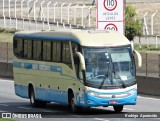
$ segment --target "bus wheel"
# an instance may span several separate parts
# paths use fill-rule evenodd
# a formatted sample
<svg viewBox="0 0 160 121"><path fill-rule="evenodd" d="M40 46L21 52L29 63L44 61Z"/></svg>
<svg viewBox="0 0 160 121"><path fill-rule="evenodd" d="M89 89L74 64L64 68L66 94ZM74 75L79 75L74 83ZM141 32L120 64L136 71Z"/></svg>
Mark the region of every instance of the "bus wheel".
<svg viewBox="0 0 160 121"><path fill-rule="evenodd" d="M122 111L123 109L123 105L119 106L113 106L115 112L117 112L117 113Z"/></svg>
<svg viewBox="0 0 160 121"><path fill-rule="evenodd" d="M46 102L42 101L39 101L35 99L35 95L33 87L31 87L30 90L30 103L32 107L42 107L46 106Z"/></svg>
<svg viewBox="0 0 160 121"><path fill-rule="evenodd" d="M69 96L69 107L70 111L74 113L78 112L78 111L80 107L76 106L75 101L75 99L73 94L72 92Z"/></svg>

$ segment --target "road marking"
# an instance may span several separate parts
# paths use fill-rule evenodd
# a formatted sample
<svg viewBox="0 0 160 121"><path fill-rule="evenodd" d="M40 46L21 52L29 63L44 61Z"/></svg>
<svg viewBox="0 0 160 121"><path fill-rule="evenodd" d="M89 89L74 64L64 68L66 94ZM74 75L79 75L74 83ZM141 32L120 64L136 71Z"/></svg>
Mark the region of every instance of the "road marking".
<svg viewBox="0 0 160 121"><path fill-rule="evenodd" d="M154 98L152 98L139 96L137 97L140 98L146 99L159 101L160 99Z"/></svg>
<svg viewBox="0 0 160 121"><path fill-rule="evenodd" d="M2 106L8 106L10 105L4 104L0 104Z"/></svg>
<svg viewBox="0 0 160 121"><path fill-rule="evenodd" d="M109 120L98 118L94 118L94 120L105 121L109 121Z"/></svg>
<svg viewBox="0 0 160 121"><path fill-rule="evenodd" d="M22 107L18 107L18 108L30 110L32 108Z"/></svg>
<svg viewBox="0 0 160 121"><path fill-rule="evenodd" d="M14 82L13 80L1 79L0 80L0 81L7 82L15 83Z"/></svg>
<svg viewBox="0 0 160 121"><path fill-rule="evenodd" d="M122 109L129 110L133 110L135 109L128 108L124 108Z"/></svg>

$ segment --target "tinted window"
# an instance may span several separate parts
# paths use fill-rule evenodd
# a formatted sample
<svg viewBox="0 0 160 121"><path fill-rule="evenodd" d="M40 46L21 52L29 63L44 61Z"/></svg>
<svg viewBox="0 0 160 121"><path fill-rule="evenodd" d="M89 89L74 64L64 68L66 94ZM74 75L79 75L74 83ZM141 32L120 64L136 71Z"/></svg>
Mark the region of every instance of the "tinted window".
<svg viewBox="0 0 160 121"><path fill-rule="evenodd" d="M49 42L45 41L47 42L43 41L43 60L50 61L51 59L51 42Z"/></svg>
<svg viewBox="0 0 160 121"><path fill-rule="evenodd" d="M61 42L53 42L52 45L52 61L59 62L61 62Z"/></svg>
<svg viewBox="0 0 160 121"><path fill-rule="evenodd" d="M62 62L66 64L70 67L72 68L71 54L70 51L69 42L65 42L64 44L63 42L62 56Z"/></svg>
<svg viewBox="0 0 160 121"><path fill-rule="evenodd" d="M32 59L32 40L24 40L24 58L27 59Z"/></svg>
<svg viewBox="0 0 160 121"><path fill-rule="evenodd" d="M38 60L42 60L42 41L38 41L34 40L33 43L33 59Z"/></svg>
<svg viewBox="0 0 160 121"><path fill-rule="evenodd" d="M19 38L16 38L14 41L14 49L15 55L21 58L23 58L23 52L24 54L23 49L23 40Z"/></svg>

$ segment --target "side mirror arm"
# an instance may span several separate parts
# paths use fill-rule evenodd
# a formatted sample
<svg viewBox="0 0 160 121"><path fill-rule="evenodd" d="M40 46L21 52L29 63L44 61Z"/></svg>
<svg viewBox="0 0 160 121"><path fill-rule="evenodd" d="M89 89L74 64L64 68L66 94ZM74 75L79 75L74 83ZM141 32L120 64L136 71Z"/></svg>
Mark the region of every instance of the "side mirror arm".
<svg viewBox="0 0 160 121"><path fill-rule="evenodd" d="M138 51L134 50L132 51L136 54L138 61L138 67L142 67L142 57Z"/></svg>
<svg viewBox="0 0 160 121"><path fill-rule="evenodd" d="M86 75L85 70L86 70L84 57L83 56L80 52L76 52L76 53L80 60L80 65L83 76L83 81L85 86L86 84Z"/></svg>
<svg viewBox="0 0 160 121"><path fill-rule="evenodd" d="M78 56L80 60L81 71L82 70L86 71L84 70L86 70L85 65L85 61L83 56L80 52L76 52L76 53Z"/></svg>

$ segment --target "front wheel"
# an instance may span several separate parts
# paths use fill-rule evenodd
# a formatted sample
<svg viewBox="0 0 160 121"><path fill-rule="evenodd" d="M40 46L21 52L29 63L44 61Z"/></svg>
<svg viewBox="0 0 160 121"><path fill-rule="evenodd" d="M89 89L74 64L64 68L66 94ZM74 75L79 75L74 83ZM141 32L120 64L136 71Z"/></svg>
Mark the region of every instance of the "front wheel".
<svg viewBox="0 0 160 121"><path fill-rule="evenodd" d="M117 112L117 113L122 111L123 109L123 105L119 106L113 106L115 112Z"/></svg>
<svg viewBox="0 0 160 121"><path fill-rule="evenodd" d="M80 109L80 107L75 104L75 99L73 93L69 95L69 108L71 112L75 113L79 111Z"/></svg>

